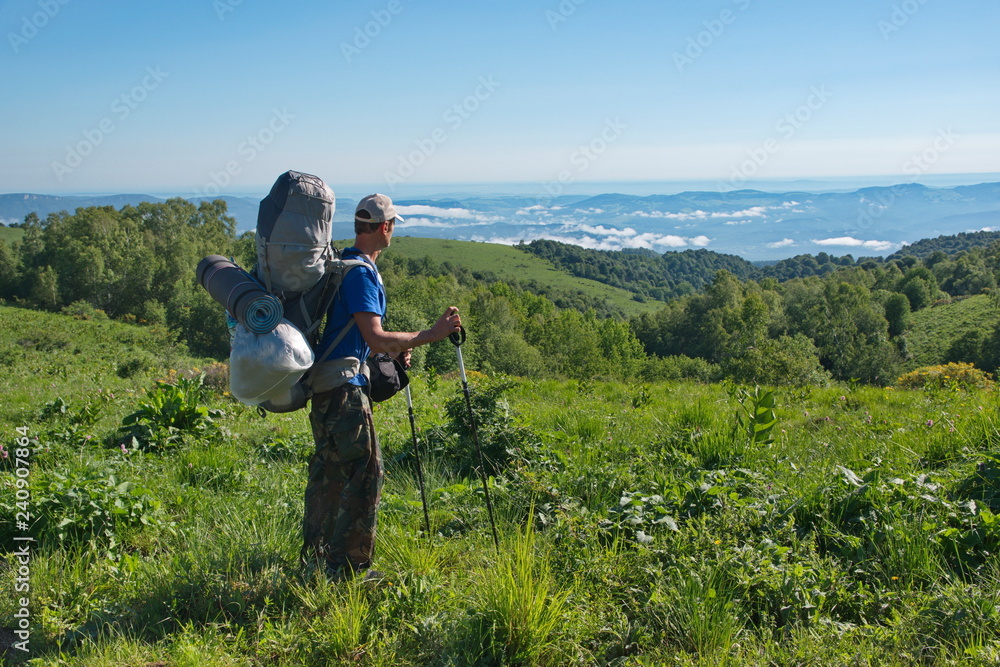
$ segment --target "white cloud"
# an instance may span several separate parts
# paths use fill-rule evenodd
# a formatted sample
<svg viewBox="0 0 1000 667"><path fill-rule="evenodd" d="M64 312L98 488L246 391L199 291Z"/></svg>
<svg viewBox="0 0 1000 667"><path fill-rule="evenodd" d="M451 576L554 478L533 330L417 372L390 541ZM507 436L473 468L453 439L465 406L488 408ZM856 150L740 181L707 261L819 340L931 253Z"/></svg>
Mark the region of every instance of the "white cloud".
<svg viewBox="0 0 1000 667"><path fill-rule="evenodd" d="M768 211L777 209L782 207L772 207L756 206L745 209L731 212L708 212L701 210L677 213L658 211L635 211L631 215L637 217L665 219L683 221L694 220L723 219L747 217L766 217Z"/></svg>
<svg viewBox="0 0 1000 667"><path fill-rule="evenodd" d="M582 224L564 226L565 231L576 231L603 236L632 237L637 236L637 231L630 227L622 229L612 228L608 228L601 225L594 226Z"/></svg>
<svg viewBox="0 0 1000 667"><path fill-rule="evenodd" d="M538 204L523 208L516 211L514 215L521 216L536 215L547 216L551 216L550 211L543 205Z"/></svg>
<svg viewBox="0 0 1000 667"><path fill-rule="evenodd" d="M462 208L444 208L425 205L405 205L396 207L397 212L405 218L404 224L410 224L411 220L407 216L413 215L458 220L473 220L480 223L500 222L504 219L499 216L490 216Z"/></svg>
<svg viewBox="0 0 1000 667"><path fill-rule="evenodd" d="M722 212L716 212L711 214L711 218L727 218L750 217L764 217L769 209L770 207L756 206L750 208L730 213Z"/></svg>
<svg viewBox="0 0 1000 667"><path fill-rule="evenodd" d="M896 248L898 244L886 241L870 240L862 240L851 237L835 237L821 240L813 239L812 242L818 245L825 246L837 246L860 247L881 252Z"/></svg>
<svg viewBox="0 0 1000 667"><path fill-rule="evenodd" d="M403 224L397 228L397 233L416 227L443 229L457 229L475 226L483 226L492 224L492 221L463 221L459 222L418 217L406 217Z"/></svg>
<svg viewBox="0 0 1000 667"><path fill-rule="evenodd" d="M562 234L532 233L514 237L484 237L476 236L471 240L509 245L516 245L522 241L527 242L540 239L549 240L596 250L616 250L642 248L656 251L669 248L706 247L712 240L705 236L689 238L673 235L659 235L652 233L636 234L635 230L628 229L624 230L612 230L619 233L609 235L585 233L581 236Z"/></svg>
<svg viewBox="0 0 1000 667"><path fill-rule="evenodd" d="M687 220L702 220L706 219L711 215L707 212L699 210L688 213L674 213L657 211L634 211L631 215L636 217L653 218L657 218L686 221Z"/></svg>
<svg viewBox="0 0 1000 667"><path fill-rule="evenodd" d="M776 249L795 245L794 240L789 238L785 238L780 241L775 242L766 244L768 248Z"/></svg>

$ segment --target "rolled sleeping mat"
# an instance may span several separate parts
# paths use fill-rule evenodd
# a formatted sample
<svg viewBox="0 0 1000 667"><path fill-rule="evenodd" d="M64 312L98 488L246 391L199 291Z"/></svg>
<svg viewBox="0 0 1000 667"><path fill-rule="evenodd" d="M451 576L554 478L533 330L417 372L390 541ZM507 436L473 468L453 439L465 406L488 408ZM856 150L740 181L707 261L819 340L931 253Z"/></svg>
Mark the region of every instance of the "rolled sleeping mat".
<svg viewBox="0 0 1000 667"><path fill-rule="evenodd" d="M224 307L232 316L250 332L256 334L265 334L274 330L283 318L283 305L277 297L269 293L244 270L230 260L220 255L211 255L204 258L199 264L196 271L198 280L214 300Z"/></svg>

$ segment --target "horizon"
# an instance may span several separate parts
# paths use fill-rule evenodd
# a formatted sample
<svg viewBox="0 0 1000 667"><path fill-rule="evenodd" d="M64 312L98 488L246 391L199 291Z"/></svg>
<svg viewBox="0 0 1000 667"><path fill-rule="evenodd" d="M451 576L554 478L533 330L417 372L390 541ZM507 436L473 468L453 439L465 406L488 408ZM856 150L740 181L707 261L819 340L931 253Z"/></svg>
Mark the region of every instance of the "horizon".
<svg viewBox="0 0 1000 667"><path fill-rule="evenodd" d="M921 239L1000 229L1000 179L997 174L963 174L922 178L923 183L901 183L879 178L816 181L782 180L747 184L774 188L727 191L699 189L697 182L583 182L575 184L577 192L564 192L558 197L538 193L533 184L510 184L427 184L428 195L411 188L407 195L394 198L400 214L407 220L399 231L406 236L514 245L535 240L550 240L596 250L646 249L659 253L697 248L739 256L751 262L776 261L804 254L885 256ZM31 209L41 215L86 206L161 201L177 193L118 193L108 195L77 193L79 200L19 201L36 193L5 195L0 222L16 223ZM226 195L239 233L255 229L258 202L269 187L257 192ZM367 188L352 192L341 189L335 219L335 238L343 238L351 219L350 202L371 193ZM979 185L987 188L940 197L932 193ZM462 190L444 193L451 186Z"/></svg>
<svg viewBox="0 0 1000 667"><path fill-rule="evenodd" d="M752 180L737 190L719 190L717 182L705 180L640 180L580 181L567 185L559 196L596 196L606 194L619 194L637 196L672 195L688 192L717 192L724 194L741 190L752 190L774 194L848 192L871 187L892 187L916 184L935 189L947 189L964 186L1000 182L1000 172L992 173L973 173L935 174L912 180L884 175L801 178L780 178ZM414 183L408 188L414 193L401 192L391 196L395 200L429 198L493 196L506 197L542 196L538 182L515 181ZM89 197L139 195L161 198L181 197L187 199L209 197L203 193L153 189L138 191L114 190L100 191L0 192L0 196L21 194L60 197ZM328 183L340 199L359 198L378 191L378 184L343 183L338 186ZM250 199L264 197L273 183L250 186L244 191L227 192L216 196Z"/></svg>
<svg viewBox="0 0 1000 667"><path fill-rule="evenodd" d="M320 175L336 189L360 187L403 198L432 184L521 183L545 191L573 192L586 183L704 182L729 190L768 180L923 179L1000 171L1000 78L994 64L1000 51L993 28L1000 20L1000 6L987 0L930 3L925 0L848 0L835 6L749 0L714 0L671 6L625 0L612 6L581 0L513 1L466 6L405 0L372 0L343 7L311 2L285 14L239 0L179 0L171 5L113 2L96 6L60 0L11 0L0 6L0 24L8 45L0 50L0 80L14 103L0 109L4 138L0 161L0 185L21 193L174 192L213 197L255 192L288 167Z"/></svg>

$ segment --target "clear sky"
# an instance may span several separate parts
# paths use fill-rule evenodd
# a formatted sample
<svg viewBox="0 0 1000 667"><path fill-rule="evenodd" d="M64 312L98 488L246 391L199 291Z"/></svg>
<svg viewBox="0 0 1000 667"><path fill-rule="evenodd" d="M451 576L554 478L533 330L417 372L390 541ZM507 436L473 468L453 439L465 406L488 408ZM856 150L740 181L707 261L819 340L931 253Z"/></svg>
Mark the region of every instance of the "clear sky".
<svg viewBox="0 0 1000 667"><path fill-rule="evenodd" d="M479 0L375 0L278 3L259 0L106 0L7 0L0 3L0 84L0 192L117 192L254 193L288 168L319 174L337 189L343 184L370 184L391 193L431 183L506 181L547 184L596 181L704 179L735 187L748 179L886 175L915 180L927 175L1000 171L1000 3L995 0L665 0Z"/></svg>

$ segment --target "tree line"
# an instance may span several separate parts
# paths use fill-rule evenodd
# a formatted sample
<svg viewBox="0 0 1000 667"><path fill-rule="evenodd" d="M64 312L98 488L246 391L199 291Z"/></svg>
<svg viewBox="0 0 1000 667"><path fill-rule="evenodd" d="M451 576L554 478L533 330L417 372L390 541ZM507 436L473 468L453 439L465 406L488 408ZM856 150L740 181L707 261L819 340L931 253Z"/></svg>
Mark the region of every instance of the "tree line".
<svg viewBox="0 0 1000 667"><path fill-rule="evenodd" d="M885 260L799 256L754 273L732 258L701 250L670 254L668 261L648 251L611 255L551 242L534 242L532 252L549 253L558 266L574 265L573 272L612 273L622 286L632 281L649 294L678 294L661 309L627 320L584 293L560 293L535 285L499 281L493 276L426 258L394 258L389 251L379 261L389 295L388 327L401 331L426 328L447 304L461 307L471 335L464 354L469 367L483 372L538 377L662 379L687 378L780 384L822 383L831 380L884 384L894 381L908 357L907 336L913 313L946 299L995 291L1000 270L1000 243L951 254L936 251L923 258L910 255ZM255 256L252 234L236 235L236 225L222 201L193 204L180 198L134 206L80 208L77 212L25 217L23 238L10 245L0 241L0 298L11 304L90 316L103 315L167 329L197 355L224 359L228 354L228 337L222 310L195 282L195 267L202 257L215 253L234 257L242 266L251 267ZM941 361L970 361L992 373L1000 364L1000 326L962 335ZM416 367L449 371L455 364L454 350L445 342L416 350ZM663 281L664 266L684 267L686 280ZM805 275L787 278L797 265Z"/></svg>
<svg viewBox="0 0 1000 667"><path fill-rule="evenodd" d="M870 271L880 266L894 265L905 270L922 263L933 271L943 291L952 296L968 296L996 286L1000 262L1000 232L976 232L919 241L886 258L872 257L834 256L824 252L814 255L804 254L767 264L756 265L739 257L702 249L657 253L646 250L626 250L612 251L594 250L548 240L540 240L516 246L526 252L545 258L558 267L576 276L590 279L630 291L637 300L652 299L666 301L698 292L712 281L721 269L741 280L760 281L772 277L780 282L812 276L825 276L841 270L860 267Z"/></svg>

